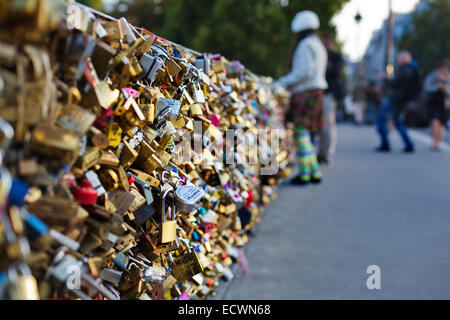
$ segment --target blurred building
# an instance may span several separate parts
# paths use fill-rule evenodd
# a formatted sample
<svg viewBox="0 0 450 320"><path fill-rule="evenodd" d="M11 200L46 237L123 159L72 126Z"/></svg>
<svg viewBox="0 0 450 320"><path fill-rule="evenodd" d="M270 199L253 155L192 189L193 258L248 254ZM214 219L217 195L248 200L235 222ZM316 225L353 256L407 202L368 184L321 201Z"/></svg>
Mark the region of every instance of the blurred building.
<svg viewBox="0 0 450 320"><path fill-rule="evenodd" d="M385 71L388 30L388 21L386 18L383 22L381 29L377 30L372 34L372 38L359 66L356 68L363 77L357 80L362 80L366 83L372 80L376 82L377 76L380 72ZM411 30L412 26L412 13L402 14L395 13L394 16L394 28L393 32L394 40L394 57L397 52L397 47L396 45L402 36ZM420 11L424 10L428 7L430 0L420 0L420 2L415 6L414 11Z"/></svg>

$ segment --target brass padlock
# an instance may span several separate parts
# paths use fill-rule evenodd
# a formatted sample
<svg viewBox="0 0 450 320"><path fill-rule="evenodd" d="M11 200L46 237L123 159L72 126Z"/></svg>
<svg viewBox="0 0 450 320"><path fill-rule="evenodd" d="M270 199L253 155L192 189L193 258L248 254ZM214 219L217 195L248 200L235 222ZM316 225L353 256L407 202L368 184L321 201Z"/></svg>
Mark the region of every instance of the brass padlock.
<svg viewBox="0 0 450 320"><path fill-rule="evenodd" d="M32 132L29 146L31 150L44 155L51 155L56 157L67 164L71 164L76 158L80 149L79 138L74 135L69 130L52 126L47 124L36 126Z"/></svg>
<svg viewBox="0 0 450 320"><path fill-rule="evenodd" d="M32 274L30 268L24 263L14 263L8 270L8 277L10 282L9 287L9 293L10 299L15 300L39 300L39 292L36 280Z"/></svg>
<svg viewBox="0 0 450 320"><path fill-rule="evenodd" d="M134 162L137 158L139 154L138 153L127 141L123 141L123 148L120 157L120 161L121 167L122 165L124 169L128 169Z"/></svg>
<svg viewBox="0 0 450 320"><path fill-rule="evenodd" d="M105 126L105 132L109 141L109 146L114 148L118 146L121 142L122 130L119 125L120 124L114 123L112 123Z"/></svg>
<svg viewBox="0 0 450 320"><path fill-rule="evenodd" d="M85 153L80 157L78 159L74 165L84 171L86 171L93 166L98 163L101 157L101 150L97 147L89 146L88 148L87 146Z"/></svg>
<svg viewBox="0 0 450 320"><path fill-rule="evenodd" d="M137 177L146 182L151 186L154 187L159 187L161 181L154 177L142 171L135 169L129 169L130 172Z"/></svg>
<svg viewBox="0 0 450 320"><path fill-rule="evenodd" d="M169 257L170 265L172 268L172 274L179 282L183 282L188 280L199 273L203 272L203 267L196 253L189 245L188 240L181 238L179 238L181 242L183 242L187 249L186 251L182 253L179 257L173 258L172 257L171 253L168 253Z"/></svg>
<svg viewBox="0 0 450 320"><path fill-rule="evenodd" d="M166 243L171 242L176 240L177 236L176 232L177 230L177 221L173 219L175 217L174 206L172 206L172 210L171 215L172 215L172 220L166 221L166 198L172 190L166 189L161 195L161 223L159 233L160 231L160 243Z"/></svg>

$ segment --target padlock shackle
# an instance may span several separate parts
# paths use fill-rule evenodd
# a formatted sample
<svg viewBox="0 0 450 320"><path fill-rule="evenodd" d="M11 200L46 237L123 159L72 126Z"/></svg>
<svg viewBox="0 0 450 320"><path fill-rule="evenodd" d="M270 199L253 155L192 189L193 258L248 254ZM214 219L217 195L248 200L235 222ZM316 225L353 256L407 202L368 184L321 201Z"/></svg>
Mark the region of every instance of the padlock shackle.
<svg viewBox="0 0 450 320"><path fill-rule="evenodd" d="M7 149L11 142L14 137L14 130L10 123L2 118L0 118L0 131L4 139L5 140L0 141L0 148L2 149Z"/></svg>
<svg viewBox="0 0 450 320"><path fill-rule="evenodd" d="M1 208L5 205L6 201L11 189L12 185L12 178L11 174L7 168L5 167L1 167L0 170L0 208ZM3 156L0 160L3 161Z"/></svg>
<svg viewBox="0 0 450 320"><path fill-rule="evenodd" d="M170 189L166 189L162 194L161 196L162 200L161 207L161 214L162 222L165 222L166 208L166 204L165 199L167 196L171 191Z"/></svg>
<svg viewBox="0 0 450 320"><path fill-rule="evenodd" d="M180 241L186 246L189 253L193 252L191 250L191 248L188 240L183 238L179 238Z"/></svg>
<svg viewBox="0 0 450 320"><path fill-rule="evenodd" d="M177 208L176 207L174 194L172 191L171 196L172 201L171 212L171 219L174 220L175 220L177 211L176 210Z"/></svg>
<svg viewBox="0 0 450 320"><path fill-rule="evenodd" d="M7 272L8 278L10 282L14 282L18 280L18 272L16 271L20 271L22 275L32 275L31 270L28 265L23 262L20 262L16 261L9 267Z"/></svg>
<svg viewBox="0 0 450 320"><path fill-rule="evenodd" d="M182 181L180 177L175 176L171 176L169 179L165 178L166 174L170 174L170 172L168 171L163 171L161 174L161 179L160 179L162 183L168 183L175 188L179 186L180 185ZM176 179L176 181L175 183L171 180Z"/></svg>
<svg viewBox="0 0 450 320"><path fill-rule="evenodd" d="M173 259L171 252L167 252L168 256L168 259L170 263L173 263L174 260Z"/></svg>

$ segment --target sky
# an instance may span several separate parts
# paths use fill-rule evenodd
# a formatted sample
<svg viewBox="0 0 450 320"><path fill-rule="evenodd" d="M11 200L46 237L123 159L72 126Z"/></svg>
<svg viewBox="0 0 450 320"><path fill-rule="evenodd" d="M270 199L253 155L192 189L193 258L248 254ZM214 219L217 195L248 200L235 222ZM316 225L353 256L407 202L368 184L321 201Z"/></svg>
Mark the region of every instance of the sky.
<svg viewBox="0 0 450 320"><path fill-rule="evenodd" d="M337 27L338 37L339 41L343 42L343 52L353 61L359 60L363 55L370 41L373 32L381 27L383 21L388 15L388 0L350 0L344 7L333 19L332 22ZM392 0L393 11L397 13L404 13L412 11L419 0ZM358 28L354 18L358 11L361 13L362 19Z"/></svg>

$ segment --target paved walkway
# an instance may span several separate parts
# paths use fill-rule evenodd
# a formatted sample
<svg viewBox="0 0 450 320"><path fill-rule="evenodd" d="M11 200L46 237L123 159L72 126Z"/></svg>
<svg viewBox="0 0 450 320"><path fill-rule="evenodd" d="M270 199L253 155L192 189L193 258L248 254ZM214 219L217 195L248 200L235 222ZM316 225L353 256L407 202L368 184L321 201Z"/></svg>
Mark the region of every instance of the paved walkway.
<svg viewBox="0 0 450 320"><path fill-rule="evenodd" d="M372 151L379 142L372 127L356 127L347 125L339 127L339 140L335 166L324 170L324 183L319 186L300 187L284 186L280 189L278 200L272 204L252 240L245 250L249 265L249 273L245 276L239 271L222 298L230 299L450 299L450 153L431 152L428 145L421 141L417 141L417 154L401 154L402 145L396 132L391 134L394 152L387 154L378 154ZM381 290L368 290L366 284L367 277L366 270L369 265L378 265L381 269Z"/></svg>

